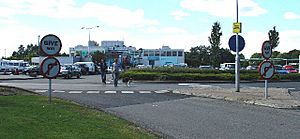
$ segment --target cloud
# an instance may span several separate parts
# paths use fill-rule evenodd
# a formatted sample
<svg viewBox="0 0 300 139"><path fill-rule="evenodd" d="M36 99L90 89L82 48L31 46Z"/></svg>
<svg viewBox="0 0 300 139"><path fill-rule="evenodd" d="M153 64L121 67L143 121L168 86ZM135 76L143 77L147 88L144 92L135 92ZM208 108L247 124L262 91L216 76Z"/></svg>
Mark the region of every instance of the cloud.
<svg viewBox="0 0 300 139"><path fill-rule="evenodd" d="M280 31L279 33L279 37L280 39L279 40L280 42L278 46L275 50L283 52L287 52L294 49L300 50L300 30L283 30L285 31Z"/></svg>
<svg viewBox="0 0 300 139"><path fill-rule="evenodd" d="M291 20L300 19L300 16L293 12L286 12L284 15L284 19Z"/></svg>
<svg viewBox="0 0 300 139"><path fill-rule="evenodd" d="M169 14L175 17L173 18L176 20L183 20L184 17L190 16L190 14L186 13L181 10L176 10L174 11L173 11Z"/></svg>
<svg viewBox="0 0 300 139"><path fill-rule="evenodd" d="M123 28L137 27L141 27L151 25L158 25L160 21L153 19L146 19L144 15L144 11L142 9L130 10L122 8L118 6L111 5L107 5L96 3L90 2L86 3L79 7L74 0L49 0L45 1L37 0L19 0L18 2L12 1L5 1L0 3L3 6L0 6L0 17L8 18L17 15L28 15L41 16L45 16L58 19L76 19L91 18L95 18L103 22L112 26Z"/></svg>
<svg viewBox="0 0 300 139"><path fill-rule="evenodd" d="M202 12L207 13L213 16L220 17L230 17L235 18L236 14L236 1L232 0L184 0L179 4L181 4L181 8L182 7L189 10L197 12ZM258 16L266 13L268 11L267 10L260 7L257 3L252 0L244 0L239 2L239 15L242 16Z"/></svg>

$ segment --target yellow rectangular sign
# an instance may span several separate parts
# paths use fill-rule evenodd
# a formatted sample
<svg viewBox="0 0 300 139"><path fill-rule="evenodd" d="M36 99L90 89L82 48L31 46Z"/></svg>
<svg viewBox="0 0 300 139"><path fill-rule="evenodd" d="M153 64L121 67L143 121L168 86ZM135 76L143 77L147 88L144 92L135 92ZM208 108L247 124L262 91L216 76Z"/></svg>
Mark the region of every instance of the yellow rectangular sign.
<svg viewBox="0 0 300 139"><path fill-rule="evenodd" d="M242 29L242 24L239 22L235 22L237 23L233 23L233 33L241 33Z"/></svg>

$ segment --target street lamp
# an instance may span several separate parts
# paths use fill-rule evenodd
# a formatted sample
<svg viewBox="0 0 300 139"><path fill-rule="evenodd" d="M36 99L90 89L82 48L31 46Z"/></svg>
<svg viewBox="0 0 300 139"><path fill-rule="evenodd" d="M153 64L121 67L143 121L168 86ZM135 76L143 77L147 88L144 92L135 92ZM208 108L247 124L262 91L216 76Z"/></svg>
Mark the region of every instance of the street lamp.
<svg viewBox="0 0 300 139"><path fill-rule="evenodd" d="M88 57L90 53L90 40L91 42L90 37L90 30L95 28L99 28L99 26L94 26L92 27L83 27L80 29L87 29L89 31L89 35L88 48Z"/></svg>

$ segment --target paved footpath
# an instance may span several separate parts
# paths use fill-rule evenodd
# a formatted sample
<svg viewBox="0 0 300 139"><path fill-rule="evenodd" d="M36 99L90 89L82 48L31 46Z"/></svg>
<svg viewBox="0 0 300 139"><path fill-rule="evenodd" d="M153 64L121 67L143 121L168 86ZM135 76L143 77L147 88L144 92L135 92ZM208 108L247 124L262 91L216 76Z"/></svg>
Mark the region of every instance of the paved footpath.
<svg viewBox="0 0 300 139"><path fill-rule="evenodd" d="M234 88L223 88L216 86L204 85L196 87L191 88L187 88L177 89L172 93L176 93L196 96L216 99L228 101L232 101L250 104L270 107L274 108L295 109L300 109L300 101L291 96L291 95L288 89L282 88L269 88L268 90L269 94L268 99L264 99L264 88L252 87L245 87L240 89L240 92L236 92Z"/></svg>

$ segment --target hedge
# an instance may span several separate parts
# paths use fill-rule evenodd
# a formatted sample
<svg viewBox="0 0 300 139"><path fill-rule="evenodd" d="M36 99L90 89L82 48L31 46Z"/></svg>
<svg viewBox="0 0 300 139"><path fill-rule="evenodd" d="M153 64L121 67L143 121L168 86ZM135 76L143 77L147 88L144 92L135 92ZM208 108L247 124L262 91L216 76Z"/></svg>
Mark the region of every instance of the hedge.
<svg viewBox="0 0 300 139"><path fill-rule="evenodd" d="M186 81L205 80L209 80L234 81L235 77L234 71L226 72L215 70L201 70L197 69L181 68L158 68L156 69L132 69L122 73L121 78L127 77L131 77L135 80L163 80L161 81L168 80ZM260 76L257 71L241 71L240 78L242 80L262 80ZM291 73L289 74L283 75L275 74L271 80L300 80L300 74L298 73Z"/></svg>

